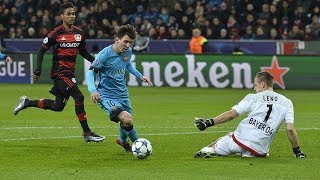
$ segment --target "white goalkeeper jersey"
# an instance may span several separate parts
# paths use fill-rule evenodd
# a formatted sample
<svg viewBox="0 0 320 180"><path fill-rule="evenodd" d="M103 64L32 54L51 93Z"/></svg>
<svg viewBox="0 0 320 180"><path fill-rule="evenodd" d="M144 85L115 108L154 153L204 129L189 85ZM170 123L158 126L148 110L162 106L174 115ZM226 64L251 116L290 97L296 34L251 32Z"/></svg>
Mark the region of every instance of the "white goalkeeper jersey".
<svg viewBox="0 0 320 180"><path fill-rule="evenodd" d="M280 126L283 120L286 123L294 123L294 113L292 101L282 95L270 90L266 90L255 94L249 94L236 105L232 107L239 115L249 112L248 116L240 122L232 137L235 142L243 148L251 153L256 156L262 156L266 155L269 151L270 146L274 139L276 133Z"/></svg>

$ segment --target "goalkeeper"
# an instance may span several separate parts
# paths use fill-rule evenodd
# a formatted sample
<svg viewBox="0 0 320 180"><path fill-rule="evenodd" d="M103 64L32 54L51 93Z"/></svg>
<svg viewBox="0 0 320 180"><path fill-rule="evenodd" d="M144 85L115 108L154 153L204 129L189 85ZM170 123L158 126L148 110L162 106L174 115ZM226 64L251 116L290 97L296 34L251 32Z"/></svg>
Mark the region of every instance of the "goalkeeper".
<svg viewBox="0 0 320 180"><path fill-rule="evenodd" d="M226 156L233 154L239 154L243 157L264 157L269 155L270 146L274 139L277 131L284 120L288 137L293 149L294 156L298 158L305 158L307 155L300 150L297 132L294 126L294 111L292 102L284 96L273 91L273 76L268 72L260 72L255 76L254 83L254 88L257 94L249 94L231 109L211 119L195 118L195 124L198 129L202 131L209 127L229 121L244 113L248 113L248 116L241 121L235 131L229 133L225 136L218 139L214 142L203 148L195 154L195 158L210 157L216 155Z"/></svg>

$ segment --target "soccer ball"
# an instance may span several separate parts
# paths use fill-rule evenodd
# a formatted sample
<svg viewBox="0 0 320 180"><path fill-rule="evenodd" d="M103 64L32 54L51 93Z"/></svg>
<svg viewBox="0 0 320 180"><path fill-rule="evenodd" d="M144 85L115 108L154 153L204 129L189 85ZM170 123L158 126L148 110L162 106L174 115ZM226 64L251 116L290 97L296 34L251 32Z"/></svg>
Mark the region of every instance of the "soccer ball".
<svg viewBox="0 0 320 180"><path fill-rule="evenodd" d="M145 159L149 157L152 153L152 146L149 140L148 140L144 138L140 138L138 139L133 143L132 148L132 152L134 156L140 159Z"/></svg>

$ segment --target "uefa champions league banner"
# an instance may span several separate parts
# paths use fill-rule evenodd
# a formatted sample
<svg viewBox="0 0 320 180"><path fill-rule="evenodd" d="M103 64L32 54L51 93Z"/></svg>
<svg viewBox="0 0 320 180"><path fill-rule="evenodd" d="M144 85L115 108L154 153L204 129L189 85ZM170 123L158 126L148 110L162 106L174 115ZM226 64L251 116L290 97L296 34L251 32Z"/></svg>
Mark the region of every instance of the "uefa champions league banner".
<svg viewBox="0 0 320 180"><path fill-rule="evenodd" d="M31 81L32 63L31 54L27 53L22 53L24 54L6 54L8 55L13 59L13 63L8 63L4 61L0 61L0 83L29 83L33 82Z"/></svg>

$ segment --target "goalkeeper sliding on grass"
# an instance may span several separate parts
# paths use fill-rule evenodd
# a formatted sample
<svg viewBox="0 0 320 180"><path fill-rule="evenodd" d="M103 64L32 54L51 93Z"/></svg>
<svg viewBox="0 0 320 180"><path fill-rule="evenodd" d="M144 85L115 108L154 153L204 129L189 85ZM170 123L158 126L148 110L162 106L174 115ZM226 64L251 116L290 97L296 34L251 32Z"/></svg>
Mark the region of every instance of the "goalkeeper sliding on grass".
<svg viewBox="0 0 320 180"><path fill-rule="evenodd" d="M295 157L300 158L305 158L307 155L300 150L297 132L293 124L294 122L294 111L292 102L284 96L273 91L273 76L268 72L260 72L255 76L254 83L254 88L257 94L249 94L230 110L223 113L211 119L195 118L195 124L198 129L202 131L209 127L229 121L245 113L249 113L247 117L242 120L235 131L229 133L225 136L218 139L214 142L203 148L195 154L195 158L208 157L216 155L224 156L234 154L239 154L243 157L263 157L268 156L270 146L274 139L277 131L284 119L286 125L287 135L292 146Z"/></svg>

